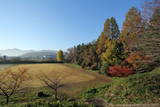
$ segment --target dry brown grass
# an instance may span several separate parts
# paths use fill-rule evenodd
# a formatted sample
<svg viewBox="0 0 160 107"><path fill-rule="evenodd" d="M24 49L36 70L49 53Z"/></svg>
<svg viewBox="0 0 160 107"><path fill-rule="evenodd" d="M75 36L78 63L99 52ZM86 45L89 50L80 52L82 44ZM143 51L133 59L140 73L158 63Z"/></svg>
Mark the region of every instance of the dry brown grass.
<svg viewBox="0 0 160 107"><path fill-rule="evenodd" d="M87 88L95 87L95 86L104 84L110 80L110 79L105 76L99 74L95 72L86 72L82 69L80 68L76 68L63 64L23 64L25 65L20 65L11 67L8 69L10 69L14 72L15 72L20 68L24 68L28 69L27 73L31 76L32 79L27 81L26 86L27 87L42 87L44 86L43 82L39 79L39 76L45 75L49 77L49 78L53 78L59 74L61 75L59 76L65 77L64 81L63 81L65 85L66 86L61 89L61 92L67 94L71 96L77 96L81 92Z"/></svg>

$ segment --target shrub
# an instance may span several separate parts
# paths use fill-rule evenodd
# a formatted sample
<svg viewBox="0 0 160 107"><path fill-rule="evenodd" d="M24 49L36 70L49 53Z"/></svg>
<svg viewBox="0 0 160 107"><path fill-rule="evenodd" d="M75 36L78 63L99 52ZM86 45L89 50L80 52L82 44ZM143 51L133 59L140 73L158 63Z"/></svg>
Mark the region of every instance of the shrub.
<svg viewBox="0 0 160 107"><path fill-rule="evenodd" d="M101 68L99 73L102 74L106 74L106 71L108 71L110 65L108 63L104 63L106 64L103 64Z"/></svg>
<svg viewBox="0 0 160 107"><path fill-rule="evenodd" d="M38 92L38 97L49 97L51 95L46 94L43 92Z"/></svg>
<svg viewBox="0 0 160 107"><path fill-rule="evenodd" d="M99 87L87 89L84 93L82 93L81 97L85 99L90 99L98 97L98 98L102 96L100 95L104 95L105 91L106 87L107 89L106 85L104 85Z"/></svg>
<svg viewBox="0 0 160 107"><path fill-rule="evenodd" d="M109 67L108 75L116 77L123 77L133 74L134 72L131 68L124 66L117 65Z"/></svg>

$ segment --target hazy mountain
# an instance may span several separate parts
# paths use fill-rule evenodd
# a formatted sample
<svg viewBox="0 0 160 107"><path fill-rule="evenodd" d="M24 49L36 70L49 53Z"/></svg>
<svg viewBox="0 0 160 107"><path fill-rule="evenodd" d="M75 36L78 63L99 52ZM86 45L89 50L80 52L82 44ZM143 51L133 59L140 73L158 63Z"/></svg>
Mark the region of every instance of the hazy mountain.
<svg viewBox="0 0 160 107"><path fill-rule="evenodd" d="M31 58L40 58L46 56L46 57L50 57L55 58L56 54L56 51L52 50L42 50L38 51L32 50L27 50L13 49L7 49L5 50L0 50L0 55L2 56L7 55L5 56L15 57L20 56L18 57Z"/></svg>
<svg viewBox="0 0 160 107"><path fill-rule="evenodd" d="M10 49L0 50L0 55L2 56L6 55L7 56L20 56L27 53L33 52L33 50L22 50L18 49L14 48L16 49Z"/></svg>
<svg viewBox="0 0 160 107"><path fill-rule="evenodd" d="M56 51L52 50L54 51L50 50L42 50L40 51L35 51L23 54L23 55L20 56L22 57L26 57L35 58L47 56L46 57L48 56L49 57L55 58L56 54Z"/></svg>

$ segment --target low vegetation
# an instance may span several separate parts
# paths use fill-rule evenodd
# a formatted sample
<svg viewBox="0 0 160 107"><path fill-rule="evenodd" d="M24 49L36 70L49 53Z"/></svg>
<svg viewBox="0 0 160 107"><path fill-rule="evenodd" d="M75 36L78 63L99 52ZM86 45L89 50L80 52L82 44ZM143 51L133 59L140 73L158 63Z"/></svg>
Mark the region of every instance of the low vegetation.
<svg viewBox="0 0 160 107"><path fill-rule="evenodd" d="M62 101L48 102L44 100L36 100L38 101L34 101L29 103L17 104L13 104L6 106L3 107L96 107L92 104L89 104L82 101L71 101L65 100L67 101Z"/></svg>
<svg viewBox="0 0 160 107"><path fill-rule="evenodd" d="M90 89L84 92L82 96L82 97L87 99L94 98L101 98L105 99L108 103L115 104L148 104L159 103L160 101L160 68L158 68L154 70L155 71L140 74L136 74L128 77L118 78L113 78L113 81L109 83L106 84L106 85L95 88Z"/></svg>

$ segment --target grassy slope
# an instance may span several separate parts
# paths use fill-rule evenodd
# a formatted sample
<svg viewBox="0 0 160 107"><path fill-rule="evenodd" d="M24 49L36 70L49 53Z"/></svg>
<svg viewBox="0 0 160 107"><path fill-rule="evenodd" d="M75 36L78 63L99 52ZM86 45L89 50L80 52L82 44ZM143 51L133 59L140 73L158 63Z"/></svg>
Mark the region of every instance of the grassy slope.
<svg viewBox="0 0 160 107"><path fill-rule="evenodd" d="M45 85L41 83L43 82L37 77L44 75L45 75L50 78L53 78L58 76L64 78L64 80L62 82L66 84L73 84L82 83L86 82L93 81L96 79L98 80L102 80L103 84L104 83L109 79L104 76L99 75L98 73L94 73L84 72L84 70L80 68L73 67L69 65L59 64L28 64L24 65L20 65L12 67L10 68L14 71L16 71L20 68L26 68L28 69L27 73L31 76L31 80L26 82L30 85L27 87L41 87ZM96 81L95 82L96 84Z"/></svg>
<svg viewBox="0 0 160 107"><path fill-rule="evenodd" d="M112 82L100 87L91 89L86 91L83 95L84 98L89 98L100 97L105 99L108 103L117 104L138 104L159 103L160 101L160 68L158 68L151 72L141 74L137 74L130 76L126 78L113 78L113 80Z"/></svg>
<svg viewBox="0 0 160 107"><path fill-rule="evenodd" d="M109 78L106 78L106 76L99 75L98 73L85 72L84 70L78 67L73 67L72 65L60 64L27 64L25 65L20 65L11 67L12 70L15 71L20 68L28 68L28 74L31 75L32 79L33 80L27 81L28 86L26 85L29 88L25 88L22 92L16 94L11 97L11 103L13 103L30 102L35 101L40 99L42 98L37 97L37 93L41 91L45 92L43 93L48 93L49 95L53 95L53 90L47 89L49 88L44 87L44 85L37 77L42 74L44 74L52 78L57 74L60 74L61 77L66 76L68 77L64 79L65 87L63 87L59 90L59 94L63 94L67 96L73 98L75 97L78 98L80 93L88 88L92 88L97 86L100 85L104 84L109 81ZM1 96L0 97L0 105L3 103L5 103L5 98ZM50 97L48 99L44 98L46 99L44 100L52 99L52 97ZM1 74L3 72L2 70ZM71 75L68 75L69 74Z"/></svg>

